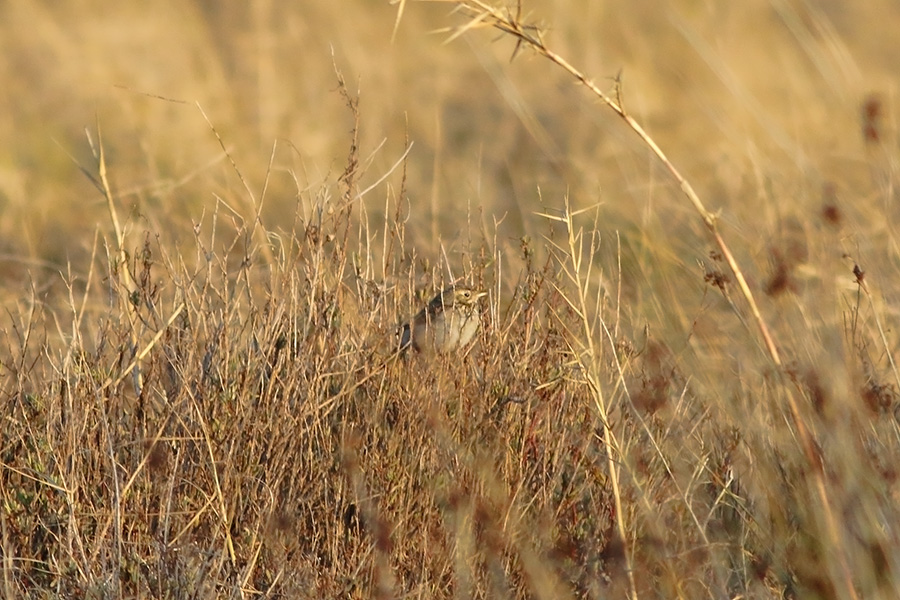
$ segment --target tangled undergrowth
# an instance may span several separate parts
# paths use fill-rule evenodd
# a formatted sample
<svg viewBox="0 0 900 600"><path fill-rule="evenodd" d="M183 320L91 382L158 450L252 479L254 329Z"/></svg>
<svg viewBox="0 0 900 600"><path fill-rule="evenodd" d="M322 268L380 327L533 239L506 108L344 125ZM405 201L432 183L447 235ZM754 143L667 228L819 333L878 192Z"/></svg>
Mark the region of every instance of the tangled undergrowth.
<svg viewBox="0 0 900 600"><path fill-rule="evenodd" d="M418 255L407 240L409 210L406 171L411 149L373 185L361 184L369 163L360 156L359 104L338 73L338 86L355 123L343 172L314 187L298 185L292 225L267 227L261 193L245 183L243 207L220 198L213 210L182 230L154 229L152 214L119 220L122 197L111 183L99 129L91 143L95 163L83 169L108 205L109 235L95 235L90 259L60 274L67 293L51 297L35 286L3 322L0 543L3 596L44 598L363 598L670 598L895 597L898 586L897 378L888 277L871 282L864 265L834 255L844 228L858 226L825 185L821 210L803 222L786 219L773 229L767 274L747 283L714 214L699 211L703 264L666 266L656 249L608 232L603 205L576 210L567 197L540 199L544 237L508 236L497 218L492 230L470 225L462 251ZM460 277L489 294L482 327L468 351L433 358L397 351L397 327L437 290ZM491 26L560 65L542 36L515 11L496 11L478 2L461 2L469 17L459 31ZM864 111L864 136L874 146L884 134L871 106Z"/></svg>

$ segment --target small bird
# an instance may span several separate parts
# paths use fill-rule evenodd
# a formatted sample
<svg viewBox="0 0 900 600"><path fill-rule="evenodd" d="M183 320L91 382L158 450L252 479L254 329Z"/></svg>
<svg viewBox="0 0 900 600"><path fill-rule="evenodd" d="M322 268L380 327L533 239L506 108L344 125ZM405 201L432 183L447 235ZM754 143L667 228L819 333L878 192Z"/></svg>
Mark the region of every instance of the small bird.
<svg viewBox="0 0 900 600"><path fill-rule="evenodd" d="M481 323L481 312L478 302L487 293L460 286L450 286L437 295L408 323L403 325L400 337L400 350L404 350L411 346L414 350L427 354L439 353L443 354L463 349L471 343Z"/></svg>

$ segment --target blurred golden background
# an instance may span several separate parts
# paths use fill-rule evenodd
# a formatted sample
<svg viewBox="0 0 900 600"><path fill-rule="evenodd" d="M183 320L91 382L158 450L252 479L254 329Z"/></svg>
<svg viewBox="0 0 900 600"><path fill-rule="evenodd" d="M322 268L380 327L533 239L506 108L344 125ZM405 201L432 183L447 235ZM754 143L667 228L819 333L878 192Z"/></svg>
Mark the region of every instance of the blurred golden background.
<svg viewBox="0 0 900 600"><path fill-rule="evenodd" d="M616 229L635 227L684 251L684 208L670 182L636 138L573 82L527 50L513 56L512 41L481 32L451 41L437 30L463 22L443 3L407 3L392 41L398 6L372 0L230 3L206 2L108 3L80 0L68 3L14 2L0 6L0 138L0 239L7 273L17 260L47 261L55 267L84 256L107 216L102 199L68 154L84 165L92 162L84 128L101 130L115 192L130 212L132 229L167 227L174 236L210 212L216 194L230 202L243 188L197 106L205 111L255 194L260 196L272 158L262 222L271 229L292 222L299 192L341 174L353 120L337 90L335 67L360 96L360 152L367 162L362 188L378 179L402 156L407 138L414 144L408 158L410 242L434 253L437 238L452 246L462 243L469 211L477 232L503 218L502 235L540 234L546 224L532 215L542 204L559 207L567 190L576 206L603 202L604 219ZM896 146L892 112L900 50L894 37L900 9L895 3L753 1L728 3L687 1L614 3L548 1L523 5L529 19L548 27L547 42L610 93L620 75L625 108L643 124L714 210L748 239L749 252L761 251L758 233L784 217L817 213L824 185L831 183L844 208L862 219L879 220L885 206L873 202L872 151L861 135L861 106L873 95L883 110L886 151ZM369 211L382 211L387 194L383 186L366 197Z"/></svg>

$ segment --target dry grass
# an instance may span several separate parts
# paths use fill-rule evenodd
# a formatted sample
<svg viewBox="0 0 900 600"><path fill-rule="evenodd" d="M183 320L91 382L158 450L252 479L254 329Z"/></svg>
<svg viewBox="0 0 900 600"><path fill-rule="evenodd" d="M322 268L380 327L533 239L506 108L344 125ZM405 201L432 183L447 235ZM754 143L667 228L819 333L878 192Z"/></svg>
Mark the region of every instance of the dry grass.
<svg viewBox="0 0 900 600"><path fill-rule="evenodd" d="M419 598L895 598L900 590L900 524L896 277L898 247L893 224L898 141L894 119L896 6L754 0L743 4L546 2L485 16L480 3L406 3L391 43L400 5L317 1L222 8L210 3L160 2L151 16L139 4L80 0L64 7L16 2L0 7L0 135L11 141L0 155L0 295L4 302L0 356L0 590L8 598L414 597ZM489 291L485 325L468 353L433 362L394 353L396 327L434 291L459 276ZM627 124L550 61L555 52L635 122ZM672 160L668 168L628 126L639 123Z"/></svg>

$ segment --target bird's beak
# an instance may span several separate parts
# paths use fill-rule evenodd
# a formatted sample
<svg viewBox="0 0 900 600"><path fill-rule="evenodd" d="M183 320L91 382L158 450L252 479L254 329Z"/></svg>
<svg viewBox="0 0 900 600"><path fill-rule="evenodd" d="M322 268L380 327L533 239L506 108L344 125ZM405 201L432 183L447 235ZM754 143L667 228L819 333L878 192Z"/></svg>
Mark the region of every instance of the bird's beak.
<svg viewBox="0 0 900 600"><path fill-rule="evenodd" d="M480 292L477 292L475 296L475 299L476 301L483 297L487 296L488 293L484 291Z"/></svg>

